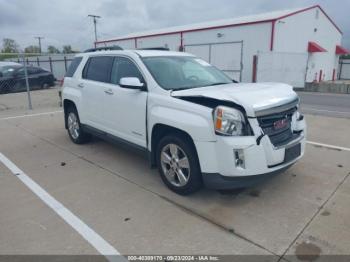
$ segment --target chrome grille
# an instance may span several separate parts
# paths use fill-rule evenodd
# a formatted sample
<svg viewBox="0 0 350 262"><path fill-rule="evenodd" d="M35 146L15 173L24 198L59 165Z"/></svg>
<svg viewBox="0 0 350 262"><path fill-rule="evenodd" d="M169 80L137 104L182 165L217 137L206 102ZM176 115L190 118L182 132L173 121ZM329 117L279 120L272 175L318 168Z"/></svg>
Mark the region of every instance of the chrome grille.
<svg viewBox="0 0 350 262"><path fill-rule="evenodd" d="M296 110L296 108L292 108L292 109L282 112L270 115L264 116L259 117L257 118L260 126L265 134L269 136L270 139L272 144L277 147L286 144L292 140L296 138L294 136L291 128L292 116ZM277 122L281 120L287 121L286 125L281 128L276 128L275 125L276 121Z"/></svg>

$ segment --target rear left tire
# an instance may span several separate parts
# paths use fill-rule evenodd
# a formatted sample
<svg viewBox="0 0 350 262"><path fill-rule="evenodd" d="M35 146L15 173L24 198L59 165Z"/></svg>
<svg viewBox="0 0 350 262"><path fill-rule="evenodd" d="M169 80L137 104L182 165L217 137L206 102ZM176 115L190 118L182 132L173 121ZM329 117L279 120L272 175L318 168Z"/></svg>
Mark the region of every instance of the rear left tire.
<svg viewBox="0 0 350 262"><path fill-rule="evenodd" d="M71 140L76 144L83 144L89 142L91 139L91 135L85 132L84 131L80 122L79 116L77 111L75 107L71 106L70 106L65 113L68 134Z"/></svg>

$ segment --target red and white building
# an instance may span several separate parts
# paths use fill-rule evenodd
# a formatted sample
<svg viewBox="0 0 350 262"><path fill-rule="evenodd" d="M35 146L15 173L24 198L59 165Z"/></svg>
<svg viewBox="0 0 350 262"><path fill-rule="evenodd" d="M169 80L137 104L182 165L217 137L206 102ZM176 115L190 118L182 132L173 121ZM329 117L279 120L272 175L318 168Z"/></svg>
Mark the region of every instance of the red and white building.
<svg viewBox="0 0 350 262"><path fill-rule="evenodd" d="M131 34L97 42L98 47L118 45L125 49L164 47L174 50L192 53L206 60L224 71L234 79L245 82L257 81L262 82L271 81L285 82L298 87L303 87L305 82L322 81L332 80L336 78L339 59L340 55L350 52L341 46L342 38L342 31L319 5L310 7L291 10L278 11L257 15L182 26Z"/></svg>

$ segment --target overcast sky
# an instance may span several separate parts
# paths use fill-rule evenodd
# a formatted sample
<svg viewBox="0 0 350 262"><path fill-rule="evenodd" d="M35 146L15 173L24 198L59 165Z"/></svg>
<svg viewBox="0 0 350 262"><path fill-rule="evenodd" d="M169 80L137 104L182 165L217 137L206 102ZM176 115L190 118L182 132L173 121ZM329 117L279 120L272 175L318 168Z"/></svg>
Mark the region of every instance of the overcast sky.
<svg viewBox="0 0 350 262"><path fill-rule="evenodd" d="M63 45L70 44L75 49L82 50L92 46L94 38L92 20L86 16L90 14L96 14L102 17L98 22L98 39L111 38L134 32L161 28L171 26L182 25L213 20L237 17L276 10L310 6L316 4L320 4L341 29L344 33L343 44L350 49L350 20L349 16L350 0L321 0L317 1L307 0L203 0L79 0L0 0L0 41L4 38L13 38L19 43L21 48L38 43L33 36L41 36L45 37L42 42L44 51L51 44L61 49Z"/></svg>

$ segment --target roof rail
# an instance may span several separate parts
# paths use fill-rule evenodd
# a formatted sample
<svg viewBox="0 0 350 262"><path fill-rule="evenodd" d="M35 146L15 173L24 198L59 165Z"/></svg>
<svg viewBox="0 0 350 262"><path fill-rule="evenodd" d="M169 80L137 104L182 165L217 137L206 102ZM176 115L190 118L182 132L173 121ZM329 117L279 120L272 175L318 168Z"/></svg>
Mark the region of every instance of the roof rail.
<svg viewBox="0 0 350 262"><path fill-rule="evenodd" d="M170 49L166 47L152 47L148 48L139 48L136 50L153 50L166 51L170 51Z"/></svg>
<svg viewBox="0 0 350 262"><path fill-rule="evenodd" d="M123 48L119 47L121 46L115 45L113 46L107 46L103 47L91 48L84 51L84 53L91 52L102 51L117 50L123 50Z"/></svg>

